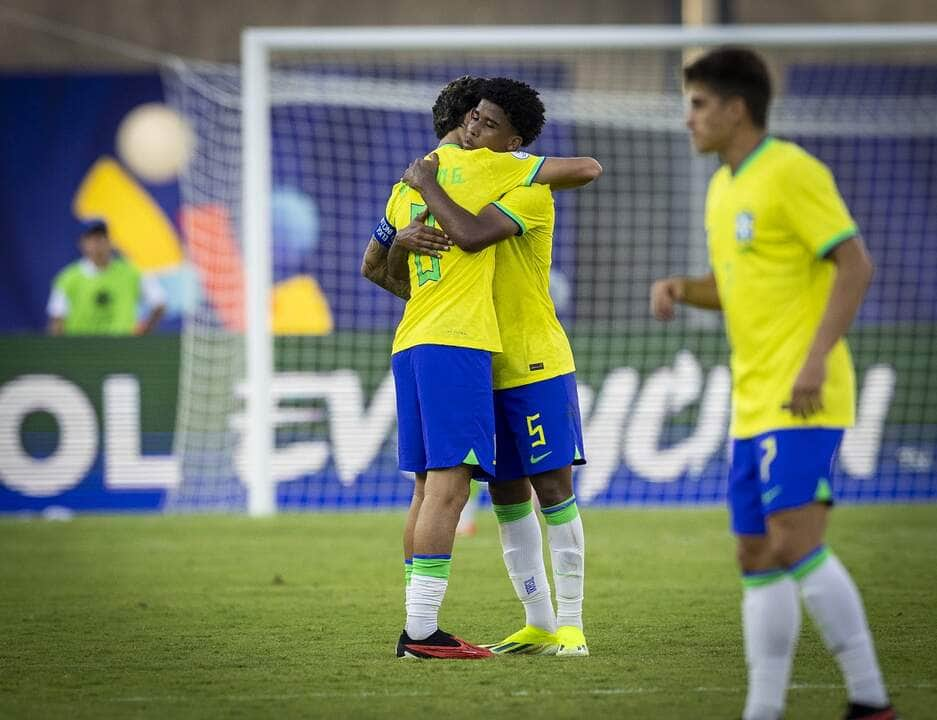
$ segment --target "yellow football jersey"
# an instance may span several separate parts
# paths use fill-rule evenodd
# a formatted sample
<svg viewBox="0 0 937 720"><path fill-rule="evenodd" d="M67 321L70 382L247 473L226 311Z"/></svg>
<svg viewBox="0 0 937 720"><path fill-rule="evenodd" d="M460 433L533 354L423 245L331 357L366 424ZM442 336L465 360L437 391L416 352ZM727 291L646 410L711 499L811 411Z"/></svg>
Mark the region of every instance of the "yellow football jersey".
<svg viewBox="0 0 937 720"><path fill-rule="evenodd" d="M557 317L549 289L555 212L552 194L548 186L536 184L511 190L494 205L518 224L521 234L497 243L494 282L494 300L503 351L493 356L494 389L512 388L552 378L575 371L570 343Z"/></svg>
<svg viewBox="0 0 937 720"><path fill-rule="evenodd" d="M858 235L857 227L839 193L829 169L797 145L769 137L740 166L734 176L728 166L721 167L711 179L706 202L706 227L711 267L715 276L731 349L731 366L733 382L732 437L746 438L771 430L795 427L845 427L854 423L855 387L854 371L847 344L841 339L827 357L827 376L822 391L823 410L803 420L781 407L790 400L793 384L806 358L826 308L836 271L835 264L824 257L839 243Z"/></svg>
<svg viewBox="0 0 937 720"><path fill-rule="evenodd" d="M392 348L393 354L417 345L434 344L471 348L496 352L502 349L492 295L495 255L494 246L470 254L454 246L440 258L411 253L409 257L411 295L397 329ZM440 161L437 179L452 200L474 214L513 188L530 184L543 162L543 158L525 153L496 153L486 149L467 151L456 145L446 145L436 149ZM395 229L403 228L426 208L422 196L408 185L397 183L386 206L386 218ZM428 223L435 224L435 218L429 217Z"/></svg>

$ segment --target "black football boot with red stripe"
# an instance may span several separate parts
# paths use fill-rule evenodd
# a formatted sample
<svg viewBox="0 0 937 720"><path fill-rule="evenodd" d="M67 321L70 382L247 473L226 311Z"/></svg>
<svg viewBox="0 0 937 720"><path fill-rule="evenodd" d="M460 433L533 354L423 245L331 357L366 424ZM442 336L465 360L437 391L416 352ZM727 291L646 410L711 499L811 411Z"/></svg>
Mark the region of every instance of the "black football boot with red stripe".
<svg viewBox="0 0 937 720"><path fill-rule="evenodd" d="M396 651L397 658L425 659L485 659L493 656L492 652L486 648L473 645L438 628L433 634L422 640L413 640L403 630L397 644Z"/></svg>
<svg viewBox="0 0 937 720"><path fill-rule="evenodd" d="M900 720L899 716L893 707L878 708L854 703L850 703L845 716L845 720Z"/></svg>

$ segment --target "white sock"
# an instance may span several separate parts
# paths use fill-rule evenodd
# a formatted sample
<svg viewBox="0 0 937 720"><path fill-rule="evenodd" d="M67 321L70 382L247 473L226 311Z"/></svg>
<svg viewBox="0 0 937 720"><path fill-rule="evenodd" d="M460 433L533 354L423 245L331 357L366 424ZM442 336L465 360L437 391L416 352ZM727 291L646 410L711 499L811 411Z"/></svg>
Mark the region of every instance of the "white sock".
<svg viewBox="0 0 937 720"><path fill-rule="evenodd" d="M823 547L819 553L813 552L790 571L799 578L801 593L809 614L818 628L828 649L834 654L843 674L847 688L848 697L851 702L877 707L887 706L889 701L878 663L862 602L857 588L846 569L832 552Z"/></svg>
<svg viewBox="0 0 937 720"><path fill-rule="evenodd" d="M408 636L413 640L422 640L433 634L438 629L438 613L447 589L448 580L442 578L413 574L408 593L406 631Z"/></svg>
<svg viewBox="0 0 937 720"><path fill-rule="evenodd" d="M747 582L743 595L742 610L745 651L748 670L748 691L743 716L744 720L776 720L782 716L791 670L792 662L801 623L801 610L795 580L777 570L773 575L766 573L745 576ZM763 584L751 584L756 577L768 581Z"/></svg>
<svg viewBox="0 0 937 720"><path fill-rule="evenodd" d="M540 628L552 633L557 629L543 555L541 527L537 518L532 511L520 519L507 522L499 522L499 530L505 565L518 598L524 606L526 617L526 624Z"/></svg>
<svg viewBox="0 0 937 720"><path fill-rule="evenodd" d="M556 622L558 626L574 626L582 629L582 611L584 591L584 533L581 517L577 512L574 518L561 524L550 524L548 519L547 532L550 547L557 606Z"/></svg>

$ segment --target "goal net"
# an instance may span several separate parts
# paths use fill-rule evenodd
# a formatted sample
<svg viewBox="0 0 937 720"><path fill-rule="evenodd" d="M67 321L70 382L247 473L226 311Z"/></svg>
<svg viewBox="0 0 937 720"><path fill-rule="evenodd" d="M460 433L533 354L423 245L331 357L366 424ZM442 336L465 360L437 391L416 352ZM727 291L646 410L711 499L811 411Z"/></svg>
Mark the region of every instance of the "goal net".
<svg viewBox="0 0 937 720"><path fill-rule="evenodd" d="M189 256L201 279L201 301L185 323L176 444L184 479L166 502L171 510L363 508L406 505L413 479L397 470L394 393L389 369L391 338L404 304L360 276L361 256L389 193L411 160L435 148L430 109L442 85L461 75L514 77L539 89L547 109L547 126L529 151L544 155L590 155L601 161L605 174L589 188L554 193L557 207L551 293L575 351L588 464L575 472L579 501L605 505L721 502L726 488L730 378L720 317L682 308L676 321L662 326L648 316L648 292L654 278L707 270L703 207L706 185L717 162L693 154L684 124L680 68L699 46L731 42L755 46L768 60L777 91L768 126L772 134L798 142L830 166L877 265L877 274L849 338L857 368L858 424L846 434L834 480L839 498L858 501L936 498L937 486L937 33L900 34L893 29L817 28L766 33L737 28L734 35L641 29L531 28L425 29L402 31L258 31L252 45L263 59L244 108L257 125L241 125L245 89L238 67L183 64L165 70L168 97L197 132L197 152L183 180L182 228ZM251 166L244 138L265 154Z"/></svg>

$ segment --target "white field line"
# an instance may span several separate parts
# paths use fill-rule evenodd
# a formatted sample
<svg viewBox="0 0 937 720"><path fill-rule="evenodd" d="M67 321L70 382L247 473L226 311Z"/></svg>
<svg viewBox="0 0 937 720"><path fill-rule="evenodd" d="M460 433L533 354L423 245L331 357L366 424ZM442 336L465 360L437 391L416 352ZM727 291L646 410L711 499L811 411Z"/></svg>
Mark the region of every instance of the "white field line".
<svg viewBox="0 0 937 720"><path fill-rule="evenodd" d="M430 691L363 691L349 692L329 691L281 694L255 695L233 695L212 697L211 700L241 703L248 702L333 698L364 699L369 698L430 697L438 694ZM674 693L675 688L649 687L620 687L616 688L597 688L561 691L521 689L496 693L485 690L488 697L506 696L517 697L567 696L574 695L582 696L627 695ZM194 696L168 695L164 696L138 696L109 698L110 702L127 703L150 703L154 702L173 703L193 701ZM743 693L747 690L744 686L730 687L714 687L681 688L680 693L693 694L726 693ZM790 691L844 690L844 684L823 684L795 683L790 686ZM889 684L889 690L916 690L937 688L935 683Z"/></svg>

